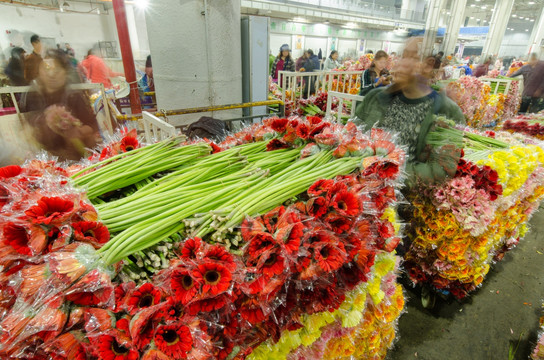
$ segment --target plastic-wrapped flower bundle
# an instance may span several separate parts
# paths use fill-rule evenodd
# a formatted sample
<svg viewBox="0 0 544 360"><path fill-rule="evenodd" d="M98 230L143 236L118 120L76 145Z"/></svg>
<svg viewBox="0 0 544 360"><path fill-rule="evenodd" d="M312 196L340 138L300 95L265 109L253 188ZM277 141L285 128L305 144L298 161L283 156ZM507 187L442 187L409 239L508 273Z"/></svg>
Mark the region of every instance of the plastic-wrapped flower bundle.
<svg viewBox="0 0 544 360"><path fill-rule="evenodd" d="M506 120L502 126L502 129L508 131L512 133L520 133L534 137L540 140L544 140L544 113L541 112L536 114L527 114L519 115L513 118Z"/></svg>
<svg viewBox="0 0 544 360"><path fill-rule="evenodd" d="M505 253L518 243L528 230L528 222L544 197L544 151L538 146L523 143L507 133L496 133L477 134L467 128L464 134L464 155L459 164L455 176L442 184L433 186L423 186L410 195L413 206L412 223L409 233L412 243L405 257L405 266L413 282L432 285L435 289L462 299L481 284L493 262L502 259Z"/></svg>
<svg viewBox="0 0 544 360"><path fill-rule="evenodd" d="M318 353L324 358L343 356L383 358L395 335L395 323L405 301L395 278L399 260L393 253L400 239L395 208L404 154L384 132L360 133L353 125L341 126L310 117L306 119L270 119L231 136L219 145L207 142L185 143L176 138L144 146L130 133L101 150L85 162L65 170L54 163L34 160L23 167L0 168L0 228L2 232L0 284L0 356L4 359L36 358L75 359L181 359L272 358L272 353L295 358ZM171 160L169 169L160 161L163 157ZM340 334L345 341L339 344L334 334ZM84 195L89 192L92 203Z"/></svg>

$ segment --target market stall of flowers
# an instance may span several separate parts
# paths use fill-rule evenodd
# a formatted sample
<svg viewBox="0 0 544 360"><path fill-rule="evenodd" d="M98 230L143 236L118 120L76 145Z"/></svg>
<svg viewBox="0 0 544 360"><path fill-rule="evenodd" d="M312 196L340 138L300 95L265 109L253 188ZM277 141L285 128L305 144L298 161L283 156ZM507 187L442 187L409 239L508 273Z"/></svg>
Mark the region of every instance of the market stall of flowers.
<svg viewBox="0 0 544 360"><path fill-rule="evenodd" d="M534 137L540 140L544 140L544 112L533 114L521 114L507 120L502 124L502 129L512 133L520 133Z"/></svg>
<svg viewBox="0 0 544 360"><path fill-rule="evenodd" d="M413 205L408 233L411 243L405 257L404 265L413 283L426 285L436 291L462 299L481 284L494 261L501 260L505 253L518 243L528 231L528 222L531 216L538 208L544 196L544 151L538 146L531 144L531 139L502 132L480 134L469 128L461 130L447 127L439 127L429 134L428 142L434 146L456 143L455 136L463 140L459 146L463 146L464 153L454 177L439 185L422 185L410 194L409 199Z"/></svg>
<svg viewBox="0 0 544 360"><path fill-rule="evenodd" d="M221 145L203 141L187 143L182 137L142 146L133 131L104 147L85 162L65 168L46 158L29 161L25 165L0 168L0 226L2 237L0 264L0 357L4 359L277 359L338 358L383 359L395 336L395 324L405 302L396 279L399 259L393 252L400 240L395 208L405 153L394 144L388 134L375 130L365 136L352 125L331 124L315 117L294 119L268 119L229 137Z"/></svg>

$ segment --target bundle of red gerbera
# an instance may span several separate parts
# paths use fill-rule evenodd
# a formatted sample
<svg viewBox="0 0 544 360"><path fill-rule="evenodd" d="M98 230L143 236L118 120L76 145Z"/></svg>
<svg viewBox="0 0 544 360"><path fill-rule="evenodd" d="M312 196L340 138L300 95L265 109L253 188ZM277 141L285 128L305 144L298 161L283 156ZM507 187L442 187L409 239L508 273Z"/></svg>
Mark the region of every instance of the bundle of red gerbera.
<svg viewBox="0 0 544 360"><path fill-rule="evenodd" d="M519 115L515 117L504 122L502 129L513 133L517 132L534 137L540 140L544 140L544 113L539 113L537 114L529 114Z"/></svg>
<svg viewBox="0 0 544 360"><path fill-rule="evenodd" d="M3 201L0 215L2 236L0 282L0 358L108 359L181 359L272 358L277 351L285 355L317 341L328 324L336 323L346 329L368 329L382 340L370 342L363 336L351 336L352 342L374 354L384 354L394 339L394 324L404 303L395 280L398 260L393 251L400 240L394 210L404 155L384 132L360 133L352 124L345 126L310 117L306 119L272 119L238 133L220 145L222 151L211 153L211 147L205 142L182 144L178 137L120 154L72 172L71 180L55 163L30 162L23 167L0 168L0 187ZM363 320L366 316L382 317L378 314L389 314L376 323ZM85 197L85 187L94 207Z"/></svg>
<svg viewBox="0 0 544 360"><path fill-rule="evenodd" d="M119 154L126 153L136 149L141 146L137 133L136 129L129 130L126 127L121 129L117 137L120 139L111 141L108 145L104 146L101 151L95 153L89 157L89 160L94 161L101 161L110 158Z"/></svg>

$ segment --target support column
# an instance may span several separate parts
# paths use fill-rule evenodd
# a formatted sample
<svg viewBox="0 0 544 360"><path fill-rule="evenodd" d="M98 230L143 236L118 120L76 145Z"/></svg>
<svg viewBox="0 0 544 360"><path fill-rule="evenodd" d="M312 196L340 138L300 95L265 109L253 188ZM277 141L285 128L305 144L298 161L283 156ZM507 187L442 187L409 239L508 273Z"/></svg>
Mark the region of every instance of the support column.
<svg viewBox="0 0 544 360"><path fill-rule="evenodd" d="M196 0L190 1L162 0L150 2L146 12L146 19L150 49L153 61L154 75L158 108L165 110L237 103L242 102L241 42L241 19L240 0ZM176 125L191 123L206 114L197 114L171 118ZM219 111L212 115L217 118L235 118L241 111Z"/></svg>
<svg viewBox="0 0 544 360"><path fill-rule="evenodd" d="M127 22L127 18L124 0L113 0L113 6L119 40L122 56L125 77L130 86L130 101L132 114L141 114L141 107L136 76L135 67L131 45L129 32Z"/></svg>
<svg viewBox="0 0 544 360"><path fill-rule="evenodd" d="M446 33L444 38L443 49L444 53L448 55L454 52L456 46L461 25L466 17L464 16L467 0L457 0L452 2L452 6L450 12L452 17L446 29Z"/></svg>
<svg viewBox="0 0 544 360"><path fill-rule="evenodd" d="M539 17L532 30L531 36L529 42L527 50L527 54L534 52L540 55L541 60L544 54L540 54L542 47L542 40L544 40L544 8L541 12Z"/></svg>
<svg viewBox="0 0 544 360"><path fill-rule="evenodd" d="M424 56L432 54L438 30L441 9L443 8L445 1L443 0L430 0L428 4L429 4L429 8L426 21L425 34L423 39L422 48L422 53Z"/></svg>
<svg viewBox="0 0 544 360"><path fill-rule="evenodd" d="M498 54L510 17L514 1L515 0L496 0L493 14L490 23L489 31L486 38L481 58L484 62L486 58Z"/></svg>

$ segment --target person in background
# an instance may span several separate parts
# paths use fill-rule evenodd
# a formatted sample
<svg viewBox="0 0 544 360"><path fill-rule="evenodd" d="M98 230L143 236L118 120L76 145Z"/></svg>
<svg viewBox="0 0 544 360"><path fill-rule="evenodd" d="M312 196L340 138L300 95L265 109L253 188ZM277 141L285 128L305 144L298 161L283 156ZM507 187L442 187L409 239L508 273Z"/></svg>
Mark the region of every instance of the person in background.
<svg viewBox="0 0 544 360"><path fill-rule="evenodd" d="M307 57L307 53L305 51L302 56L301 56L296 60L295 67L296 71L298 72L302 70Z"/></svg>
<svg viewBox="0 0 544 360"><path fill-rule="evenodd" d="M473 73L474 76L478 78L479 77L486 76L489 71L489 67L492 62L492 58L490 57L488 57L484 63L477 66Z"/></svg>
<svg viewBox="0 0 544 360"><path fill-rule="evenodd" d="M276 57L271 53L269 55L269 74L271 73L272 67L274 63Z"/></svg>
<svg viewBox="0 0 544 360"><path fill-rule="evenodd" d="M538 62L538 57L536 53L532 53L529 58L528 63L524 65L519 69L511 74L507 74L508 77L513 77L522 76L523 78L524 89L522 95L522 101L520 106L519 113L525 113L527 112L532 101L532 97L527 94L527 85L529 82L529 78L535 66Z"/></svg>
<svg viewBox="0 0 544 360"><path fill-rule="evenodd" d="M84 92L80 91L70 91L67 86L70 78L70 72L74 71L65 53L61 51L52 49L47 51L43 60L40 65L38 76L30 91L24 94L21 103L21 111L25 113L25 118L32 130L34 138L43 149L62 160L78 160L87 155L87 149L95 147L100 139L98 124L94 113Z"/></svg>
<svg viewBox="0 0 544 360"><path fill-rule="evenodd" d="M441 74L442 80L452 79L454 69L452 65L451 64L450 60L446 59L444 60L443 61L441 67Z"/></svg>
<svg viewBox="0 0 544 360"><path fill-rule="evenodd" d="M341 66L337 59L338 59L339 55L337 50L333 50L329 56L325 61L324 63L323 70L327 71L336 69Z"/></svg>
<svg viewBox="0 0 544 360"><path fill-rule="evenodd" d="M498 57L494 64L494 68L493 69L495 70L502 71L503 65L503 60L499 58Z"/></svg>
<svg viewBox="0 0 544 360"><path fill-rule="evenodd" d="M320 61L323 59L322 49L320 48L317 56Z"/></svg>
<svg viewBox="0 0 544 360"><path fill-rule="evenodd" d="M435 57L434 67L435 69L439 69L441 65L443 56L444 56L444 52L443 51L439 51Z"/></svg>
<svg viewBox="0 0 544 360"><path fill-rule="evenodd" d="M95 52L92 48L88 53L88 56L81 63L82 67L86 68L86 77L93 83L102 83L105 88L111 88L112 84L110 79L111 77L124 76L124 74L122 73L112 71L105 63L103 59L95 54Z"/></svg>
<svg viewBox="0 0 544 360"><path fill-rule="evenodd" d="M24 65L24 75L27 83L29 83L37 77L39 72L39 68L42 61L42 45L40 37L35 34L30 37L31 44L33 48L33 52L25 58Z"/></svg>
<svg viewBox="0 0 544 360"><path fill-rule="evenodd" d="M271 74L273 81L278 82L279 71L286 71L295 72L295 63L291 56L291 51L288 44L283 44L280 48L280 52L276 58L272 67ZM279 86L282 86L281 82Z"/></svg>
<svg viewBox="0 0 544 360"><path fill-rule="evenodd" d="M465 60L467 61L460 66L459 67L464 70L464 75L471 76L473 74L472 70L468 64L468 62L471 60Z"/></svg>
<svg viewBox="0 0 544 360"><path fill-rule="evenodd" d="M148 55L146 60L145 71L146 76L147 84L149 88L149 91L155 91L152 63L151 59L151 55Z"/></svg>
<svg viewBox="0 0 544 360"><path fill-rule="evenodd" d="M536 113L544 109L544 61L537 61L532 70L524 87L522 98L529 98L527 108L524 108L525 112ZM522 110L520 107L520 112Z"/></svg>
<svg viewBox="0 0 544 360"><path fill-rule="evenodd" d="M391 77L389 76L389 72L385 69L389 57L385 51L380 50L375 54L374 59L371 64L369 68L363 72L361 82L361 87L359 95L364 96L374 89L383 86L388 86L391 82Z"/></svg>
<svg viewBox="0 0 544 360"><path fill-rule="evenodd" d="M367 54L373 54L375 53L371 50L367 50L366 53Z"/></svg>
<svg viewBox="0 0 544 360"><path fill-rule="evenodd" d="M28 84L24 76L24 61L25 49L18 47L12 48L10 60L4 71L8 77L12 86L23 86Z"/></svg>
<svg viewBox="0 0 544 360"><path fill-rule="evenodd" d="M75 52L73 48L71 47L69 43L65 43L65 48L64 52L70 57L75 57Z"/></svg>
<svg viewBox="0 0 544 360"><path fill-rule="evenodd" d="M305 53L306 60L304 64L303 68L305 72L314 72L320 70L320 64L319 60L312 50L308 49ZM313 77L309 77L305 84L303 91L303 97L306 98L310 96L315 94L316 89L315 88L316 76L311 76Z"/></svg>
<svg viewBox="0 0 544 360"><path fill-rule="evenodd" d="M422 63L419 44L422 40L415 39L408 41L395 70L395 81L390 87L383 87L370 91L356 109L356 118L352 121L366 132L375 126L398 135L399 144L407 147L407 162L408 184L414 184L416 179L430 183L441 181L447 177L455 174L460 154L454 151L448 158L441 161L436 161L426 144L426 136L435 124L435 115L443 115L459 124L465 124L465 118L460 108L443 93L438 93L429 86L429 79L434 63L426 60Z"/></svg>

